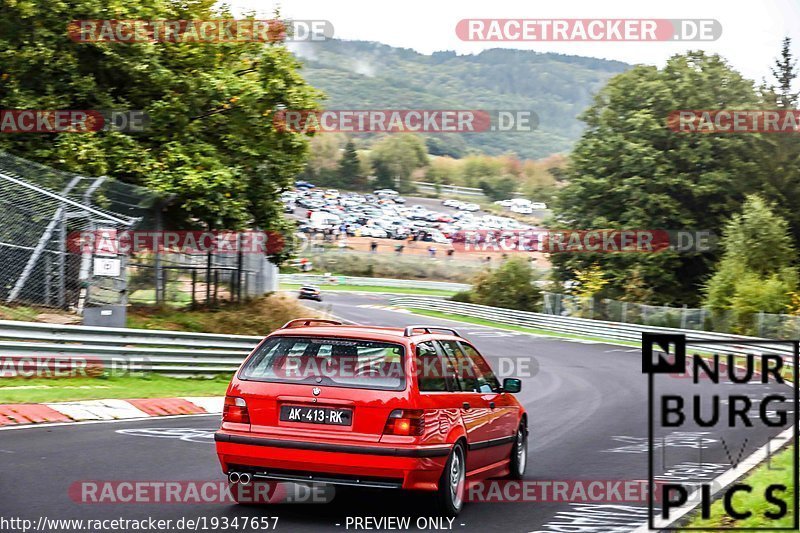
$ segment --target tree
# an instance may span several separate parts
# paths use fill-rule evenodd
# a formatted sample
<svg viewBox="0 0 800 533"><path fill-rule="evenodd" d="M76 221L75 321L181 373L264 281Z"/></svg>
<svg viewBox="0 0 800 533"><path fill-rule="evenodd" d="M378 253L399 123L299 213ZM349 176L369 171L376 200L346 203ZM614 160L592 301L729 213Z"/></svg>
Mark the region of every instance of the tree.
<svg viewBox="0 0 800 533"><path fill-rule="evenodd" d="M464 159L461 168L461 176L464 185L470 187L479 187L481 180L493 179L503 175L505 163L501 159L483 155L473 155Z"/></svg>
<svg viewBox="0 0 800 533"><path fill-rule="evenodd" d="M525 161L523 165L520 190L521 189L524 195L530 199L540 201L547 199L551 199L556 190L558 181L561 179L566 162L566 157L559 155L555 155L544 160L538 161Z"/></svg>
<svg viewBox="0 0 800 533"><path fill-rule="evenodd" d="M631 272L628 280L623 286L623 293L620 300L637 303L651 301L653 297L653 291L646 283L642 274L642 266L637 264Z"/></svg>
<svg viewBox="0 0 800 533"><path fill-rule="evenodd" d="M310 139L309 148L309 154L305 168L299 177L316 185L329 186L339 186L338 166L341 159L341 150L346 141L344 135L339 133L323 133L315 135Z"/></svg>
<svg viewBox="0 0 800 533"><path fill-rule="evenodd" d="M75 0L68 2L25 1L0 4L0 55L3 64L0 79L0 106L4 109L51 109L144 110L150 118L149 128L141 134L110 131L80 134L46 134L2 135L0 147L13 153L62 169L87 175L103 175L149 187L172 199L169 220L189 226L235 229L253 225L269 231L284 228L278 196L303 168L307 150L305 134L277 131L271 120L277 108L314 109L321 94L307 84L299 73L300 65L283 43L240 42L207 44L185 43L77 43L68 38L67 22L76 19L137 19L198 20L234 18L228 9L211 0Z"/></svg>
<svg viewBox="0 0 800 533"><path fill-rule="evenodd" d="M418 136L409 134L390 134L374 145L370 157L376 176L375 187L384 188L391 188L398 187L401 192L408 192L412 190L411 180L412 172L428 165L428 158L424 142Z"/></svg>
<svg viewBox="0 0 800 533"><path fill-rule="evenodd" d="M365 176L361 175L361 164L356 150L355 143L349 139L345 146L343 155L339 162L338 169L338 174L339 182L343 187L353 189L364 189L367 185Z"/></svg>
<svg viewBox="0 0 800 533"><path fill-rule="evenodd" d="M795 206L800 195L800 146L795 135L789 134L762 135L754 154L764 175L764 181L759 191L765 198L773 203L775 211L789 222L796 247L800 245L800 210ZM772 70L776 84L762 88L766 107L770 109L792 110L796 108L798 101L798 93L792 89L797 76L796 62L793 58L790 49L791 41L787 37L783 42L780 58L776 59Z"/></svg>
<svg viewBox="0 0 800 533"><path fill-rule="evenodd" d="M573 293L580 298L592 298L598 295L608 283L608 279L606 279L601 268L598 264L593 264L584 270L576 272L576 281L577 283L573 289Z"/></svg>
<svg viewBox="0 0 800 533"><path fill-rule="evenodd" d="M791 50L791 38L785 37L782 44L781 56L775 60L775 64L771 69L773 75L778 83L777 87L772 87L777 97L777 104L779 108L786 109L794 109L798 101L798 92L793 91L793 84L797 77L797 72L796 68L797 62L793 57Z"/></svg>
<svg viewBox="0 0 800 533"><path fill-rule="evenodd" d="M475 280L469 296L470 301L477 304L529 311L540 311L541 297L541 292L537 286L533 284L535 277L529 261L522 257L515 257L508 260L495 270L488 270L480 274Z"/></svg>
<svg viewBox="0 0 800 533"><path fill-rule="evenodd" d="M483 191L486 196L492 200L503 200L511 198L513 193L516 189L518 184L514 178L506 176L492 181L483 179L479 181L479 186Z"/></svg>
<svg viewBox="0 0 800 533"><path fill-rule="evenodd" d="M428 153L435 156L446 156L455 158L459 158L466 154L467 148L465 143L463 137L456 135L451 135L445 136L433 134L426 137L425 141Z"/></svg>
<svg viewBox="0 0 800 533"><path fill-rule="evenodd" d="M433 157L426 169L425 180L437 184L452 184L459 179L458 173L462 161L453 159L449 157Z"/></svg>
<svg viewBox="0 0 800 533"><path fill-rule="evenodd" d="M787 222L774 211L760 196L752 195L747 198L740 214L734 215L726 225L721 243L724 252L718 268L705 287L705 305L716 311L732 309L740 316L759 311L778 313L786 311L792 304L791 293L797 288L797 270L793 267L795 251Z"/></svg>
<svg viewBox="0 0 800 533"><path fill-rule="evenodd" d="M682 109L702 109L751 108L759 102L752 84L728 66L720 56L691 52L672 57L663 69L647 66L638 66L613 78L597 96L593 105L581 116L588 127L571 155L567 176L569 184L560 190L555 208L556 223L572 229L701 229L719 232L726 218L739 207L746 193L756 191L762 180L758 163L752 159L755 136L675 133L665 126L670 112ZM657 253L605 253L553 254L552 259L557 280L564 281L574 279L575 273L594 263L599 264L609 281L607 291L610 297L622 296L630 272L638 265L645 285L653 289L653 300L660 303L697 303L699 290L715 259L714 254L680 253L670 250Z"/></svg>

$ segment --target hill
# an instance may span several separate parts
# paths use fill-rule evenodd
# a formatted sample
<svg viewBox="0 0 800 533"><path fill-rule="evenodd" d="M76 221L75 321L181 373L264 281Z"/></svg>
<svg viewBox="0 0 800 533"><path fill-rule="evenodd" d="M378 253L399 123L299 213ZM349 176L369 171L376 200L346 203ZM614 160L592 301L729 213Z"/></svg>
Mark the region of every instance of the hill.
<svg viewBox="0 0 800 533"><path fill-rule="evenodd" d="M431 154L459 157L474 152L496 155L511 151L524 158L538 158L569 150L582 131L582 124L576 117L591 104L592 96L613 76L628 69L630 65L617 61L513 49L490 49L475 55L458 55L454 52L437 52L430 55L373 42L332 40L323 42L292 44L292 50L304 63L303 75L310 83L326 92L328 97L325 107L344 109L385 109L389 108L519 110L534 111L541 122L535 132L451 134L428 135L426 140Z"/></svg>

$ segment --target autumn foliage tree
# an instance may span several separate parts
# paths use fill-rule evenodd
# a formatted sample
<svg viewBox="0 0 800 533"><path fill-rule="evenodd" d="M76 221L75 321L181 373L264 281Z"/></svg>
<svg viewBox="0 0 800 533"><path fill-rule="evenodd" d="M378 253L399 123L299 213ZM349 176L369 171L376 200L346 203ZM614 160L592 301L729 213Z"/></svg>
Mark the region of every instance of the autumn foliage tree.
<svg viewBox="0 0 800 533"><path fill-rule="evenodd" d="M281 229L283 223L278 197L303 167L308 141L303 133L277 132L271 121L276 109L314 109L320 94L306 83L299 71L299 64L283 43L251 42L203 43L146 42L128 43L107 42L79 43L68 38L67 23L79 19L131 19L202 20L234 17L214 0L77 0L65 2L11 0L0 4L0 109L144 110L150 118L148 129L140 134L109 131L80 134L21 134L0 136L0 149L65 170L92 176L104 175L153 189L172 199L169 214L172 223L234 229L255 225L267 230Z"/></svg>
<svg viewBox="0 0 800 533"><path fill-rule="evenodd" d="M571 156L566 178L569 184L561 190L556 208L556 224L574 229L703 229L718 234L729 216L738 209L747 193L756 191L763 182L763 175L755 155L756 137L751 135L706 135L677 133L667 128L666 119L672 111L680 109L752 109L760 104L752 83L730 67L721 57L700 52L673 56L663 68L638 66L613 78L597 96L593 105L582 115L587 127ZM690 251L682 253L669 250L658 253L594 253L554 254L552 259L556 276L560 281L572 280L592 264L599 264L609 283L604 292L613 299L624 296L630 272L637 271L644 289L651 290L653 303L676 303L699 304L699 290L718 258L713 254Z"/></svg>

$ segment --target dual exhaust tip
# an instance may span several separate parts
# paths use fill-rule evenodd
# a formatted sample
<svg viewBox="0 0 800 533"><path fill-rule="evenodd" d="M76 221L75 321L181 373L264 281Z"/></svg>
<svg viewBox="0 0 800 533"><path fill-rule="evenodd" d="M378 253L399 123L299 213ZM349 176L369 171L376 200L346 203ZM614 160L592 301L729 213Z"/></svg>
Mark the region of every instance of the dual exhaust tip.
<svg viewBox="0 0 800 533"><path fill-rule="evenodd" d="M244 485L248 485L252 480L251 474L247 473L241 473L233 471L229 473L228 478L231 483L238 483Z"/></svg>

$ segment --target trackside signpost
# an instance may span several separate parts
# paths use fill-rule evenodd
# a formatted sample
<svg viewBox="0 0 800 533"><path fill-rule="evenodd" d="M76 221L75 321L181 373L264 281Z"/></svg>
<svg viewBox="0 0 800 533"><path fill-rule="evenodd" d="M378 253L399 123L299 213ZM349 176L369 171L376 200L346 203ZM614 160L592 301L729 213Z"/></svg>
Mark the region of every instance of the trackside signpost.
<svg viewBox="0 0 800 533"><path fill-rule="evenodd" d="M680 334L642 333L643 372L648 378L648 484L649 530L660 530L666 528L690 531L731 531L798 530L800 523L798 492L798 446L795 445L791 467L779 469L770 463L770 455L792 439L798 443L798 416L800 405L795 373L799 362L800 341L758 340L733 341L695 340ZM712 503L717 500L723 504L721 522L732 527L680 526L695 507L701 519L710 519ZM764 483L750 484L742 476L761 462L774 474ZM696 463L697 479L687 479L672 472L676 464ZM729 470L711 481L703 471L704 465L724 463ZM725 356L714 352L725 344ZM687 345L695 347L697 353L687 353ZM788 525L787 518L793 509L793 523Z"/></svg>

